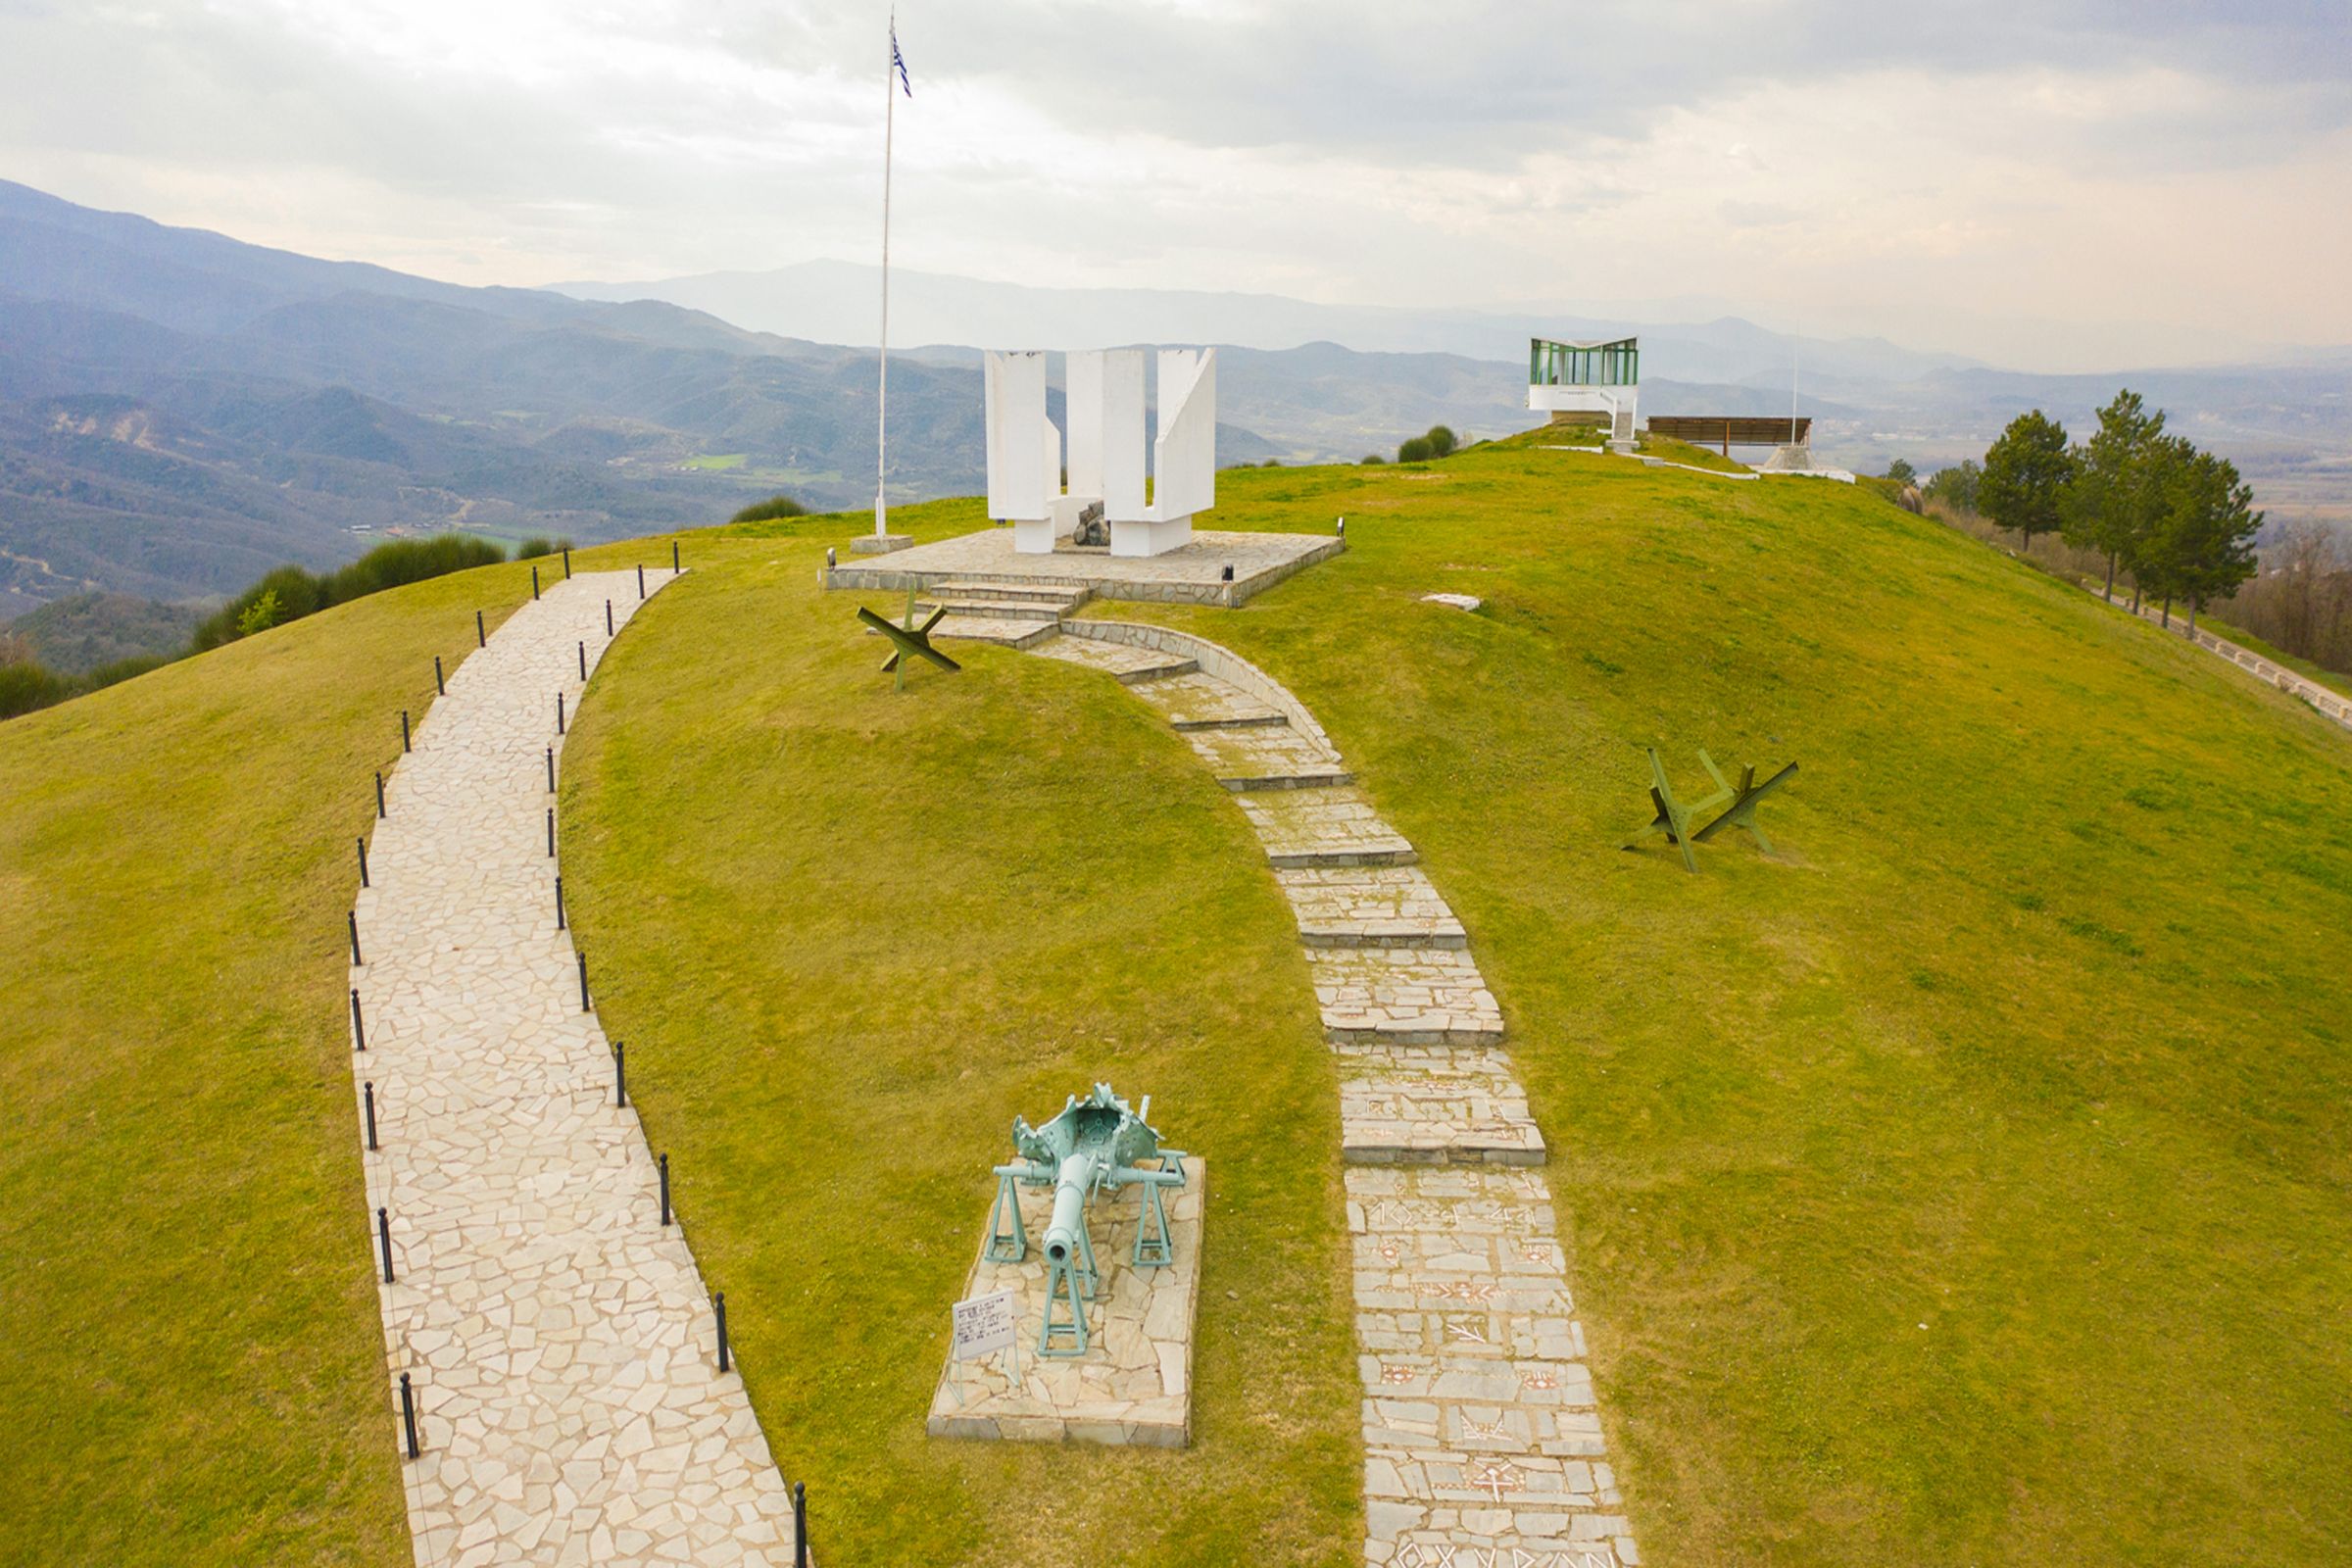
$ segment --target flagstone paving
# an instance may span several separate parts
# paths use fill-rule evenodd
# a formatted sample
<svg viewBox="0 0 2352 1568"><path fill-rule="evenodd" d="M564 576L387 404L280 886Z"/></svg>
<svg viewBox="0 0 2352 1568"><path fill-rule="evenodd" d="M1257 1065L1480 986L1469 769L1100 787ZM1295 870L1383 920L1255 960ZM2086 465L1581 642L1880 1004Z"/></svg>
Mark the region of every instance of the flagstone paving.
<svg viewBox="0 0 2352 1568"><path fill-rule="evenodd" d="M1499 1008L1471 956L1461 950L1397 948L1370 949L1319 948L1307 951L1326 1032L1334 1041L1381 1041L1404 1045L1475 1044L1500 1039L1504 1030Z"/></svg>
<svg viewBox="0 0 2352 1568"><path fill-rule="evenodd" d="M395 1281L378 1285L389 1364L387 1439L401 1443L397 1377L411 1375L422 1456L404 1465L416 1563L435 1568L497 1564L782 1565L792 1558L791 1501L736 1374L716 1371L712 1303L678 1226L660 1224L657 1166L634 1111L614 1105L612 1047L581 1001L579 960L557 919L556 861L549 854L550 748L559 760L558 695L570 715L609 636L641 603L635 573L574 575L526 605L454 672L387 782L387 812L369 841L369 882L355 904L363 962L350 972L363 1011L367 1050L354 1055L355 1078L373 1086L379 1151L365 1153L368 1246L382 1279L374 1217L379 1205L389 1223ZM662 570L645 574L648 594L673 580Z"/></svg>
<svg viewBox="0 0 2352 1568"><path fill-rule="evenodd" d="M1410 864L1416 858L1410 843L1380 819L1367 799L1351 786L1338 785L1274 792L1241 793L1239 802L1267 849L1269 860L1275 866Z"/></svg>
<svg viewBox="0 0 2352 1568"><path fill-rule="evenodd" d="M1236 794L1296 911L1339 1074L1365 1444L1366 1564L1374 1568L1621 1568L1641 1561L1610 1464L1543 1162L1545 1149L1502 1043L1505 1022L1469 951L1467 932L1397 835L1358 790L1337 782ZM1139 670L1177 665L1135 689L1181 728L1206 762L1228 781L1255 764L1346 768L1322 738L1285 733L1281 715L1305 711L1278 688L1252 691L1197 667L1259 674L1226 651L1202 644L1197 659L1092 638L1055 637L1033 651L1137 679Z"/></svg>

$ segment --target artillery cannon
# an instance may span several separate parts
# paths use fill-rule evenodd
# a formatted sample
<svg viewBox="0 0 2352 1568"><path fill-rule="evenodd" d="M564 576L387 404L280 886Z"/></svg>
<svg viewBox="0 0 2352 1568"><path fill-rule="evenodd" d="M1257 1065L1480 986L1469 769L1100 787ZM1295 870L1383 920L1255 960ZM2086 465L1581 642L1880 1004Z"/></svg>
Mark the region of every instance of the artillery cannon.
<svg viewBox="0 0 2352 1568"><path fill-rule="evenodd" d="M1155 1268L1171 1262L1173 1252L1161 1190L1184 1186L1183 1152L1162 1147L1157 1132L1147 1123L1150 1096L1134 1110L1105 1084L1097 1084L1088 1098L1070 1096L1060 1113L1038 1129L1016 1116L1012 1134L1018 1160L996 1168L1000 1183L985 1256L993 1262L1023 1262L1029 1247L1015 1184L1053 1188L1055 1197L1043 1244L1048 1265L1048 1299L1037 1346L1041 1356L1082 1356L1090 1345L1085 1308L1102 1284L1087 1222L1087 1206L1095 1192L1139 1187L1139 1227L1131 1262L1137 1268ZM1065 1306L1066 1320L1055 1316Z"/></svg>

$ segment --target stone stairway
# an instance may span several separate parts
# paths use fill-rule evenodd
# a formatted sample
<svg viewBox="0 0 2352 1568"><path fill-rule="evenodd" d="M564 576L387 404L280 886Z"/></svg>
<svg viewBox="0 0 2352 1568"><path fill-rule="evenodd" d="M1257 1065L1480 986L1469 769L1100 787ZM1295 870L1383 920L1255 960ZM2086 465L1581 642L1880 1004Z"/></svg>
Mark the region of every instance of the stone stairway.
<svg viewBox="0 0 2352 1568"><path fill-rule="evenodd" d="M1385 1568L1615 1568L1640 1562L1609 1465L1544 1172L1545 1148L1504 1046L1505 1022L1469 951L1468 933L1420 866L1411 845L1381 819L1327 738L1293 696L1226 649L1155 628L1079 621L1030 648L1035 654L1104 670L1161 711L1230 791L1259 835L1274 876L1295 908L1328 1040L1341 1067L1342 1131L1363 1398L1367 1564Z"/></svg>

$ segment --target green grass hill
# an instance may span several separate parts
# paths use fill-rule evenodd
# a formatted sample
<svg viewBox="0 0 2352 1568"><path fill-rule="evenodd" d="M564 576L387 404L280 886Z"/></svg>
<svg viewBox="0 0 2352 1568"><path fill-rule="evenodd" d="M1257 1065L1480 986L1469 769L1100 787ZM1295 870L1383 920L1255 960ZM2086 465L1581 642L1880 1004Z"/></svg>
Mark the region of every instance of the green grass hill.
<svg viewBox="0 0 2352 1568"><path fill-rule="evenodd" d="M1803 480L1728 481L1514 440L1425 466L1228 471L1208 526L1327 529L1345 514L1350 550L1234 612L1101 607L1203 632L1263 666L1309 704L1468 926L1536 1102L1611 1443L1651 1564L2331 1563L2352 1555L2352 737L2207 655L1865 491ZM750 1393L786 1475L807 1480L828 1561L1343 1562L1360 1561L1359 1462L1334 1081L1288 915L1237 808L1166 728L1100 673L990 648L895 695L816 564L858 522L800 517L687 536L691 574L649 606L600 668L567 755L561 816L577 931L703 1269L727 1294ZM0 728L0 1562L204 1565L409 1561L351 1110L341 927L370 790L445 659L529 591L519 564L391 589ZM1097 1077L1154 1098L1155 1120L1211 1163L1193 1448L1159 1453L929 1442L921 1418L1009 1125ZM1690 877L1664 848L1618 848L1646 817L1644 744L1695 794L1696 757L1802 768L1763 811L1782 855L1718 842ZM893 513L921 538L984 525L965 500ZM667 546L583 553L616 566Z"/></svg>

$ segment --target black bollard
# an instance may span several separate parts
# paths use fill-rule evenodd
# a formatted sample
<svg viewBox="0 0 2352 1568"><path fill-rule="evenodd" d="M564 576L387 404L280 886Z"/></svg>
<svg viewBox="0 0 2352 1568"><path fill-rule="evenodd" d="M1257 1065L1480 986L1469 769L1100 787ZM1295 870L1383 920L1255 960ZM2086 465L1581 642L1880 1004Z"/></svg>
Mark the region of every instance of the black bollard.
<svg viewBox="0 0 2352 1568"><path fill-rule="evenodd" d="M591 1010L590 999L584 953L576 954L581 1000L581 1008L584 1013Z"/></svg>
<svg viewBox="0 0 2352 1568"><path fill-rule="evenodd" d="M554 808L547 808L547 855L552 858L556 854L556 833Z"/></svg>
<svg viewBox="0 0 2352 1568"><path fill-rule="evenodd" d="M588 677L588 673L585 656L585 649L584 640L577 644L580 679L584 683Z"/></svg>
<svg viewBox="0 0 2352 1568"><path fill-rule="evenodd" d="M540 598L540 587L538 566L534 564L531 568L531 573L533 596L534 602Z"/></svg>
<svg viewBox="0 0 2352 1568"><path fill-rule="evenodd" d="M793 1489L794 1537L794 1568L808 1568L808 1540L805 1483L795 1482Z"/></svg>
<svg viewBox="0 0 2352 1568"><path fill-rule="evenodd" d="M572 573L568 548L564 548L562 553L564 574L567 581Z"/></svg>
<svg viewBox="0 0 2352 1568"><path fill-rule="evenodd" d="M412 750L410 719L408 710L401 710L401 721L404 755Z"/></svg>
<svg viewBox="0 0 2352 1568"><path fill-rule="evenodd" d="M557 708L558 727L560 735L565 733L565 707L564 695L560 691L557 696Z"/></svg>
<svg viewBox="0 0 2352 1568"><path fill-rule="evenodd" d="M672 550L673 560L672 568L674 577L681 569L678 541L673 540Z"/></svg>
<svg viewBox="0 0 2352 1568"><path fill-rule="evenodd" d="M566 929L566 918L563 891L563 879L559 872L555 879L555 898L559 931Z"/></svg>
<svg viewBox="0 0 2352 1568"><path fill-rule="evenodd" d="M477 636L477 647L486 647L486 632L484 627L483 614L478 609L476 614Z"/></svg>
<svg viewBox="0 0 2352 1568"><path fill-rule="evenodd" d="M364 1023L360 994L356 987L351 989L350 998L352 1020L356 1051L363 1053L367 1050L364 1029Z"/></svg>
<svg viewBox="0 0 2352 1568"><path fill-rule="evenodd" d="M660 1224L666 1228L671 1222L668 1155L664 1152L659 1156L658 1163L660 1191Z"/></svg>
<svg viewBox="0 0 2352 1568"><path fill-rule="evenodd" d="M386 817L385 788L381 771L377 770L374 775L376 801L379 818Z"/></svg>
<svg viewBox="0 0 2352 1568"><path fill-rule="evenodd" d="M400 1377L401 1398L408 1458L413 1459L419 1458L420 1450L418 1440L411 1374L403 1372Z"/></svg>
<svg viewBox="0 0 2352 1568"><path fill-rule="evenodd" d="M363 888L370 886L368 872L366 841L364 836L356 839L360 874Z"/></svg>
<svg viewBox="0 0 2352 1568"><path fill-rule="evenodd" d="M375 1101L371 1081L364 1084L367 1147L371 1152L379 1150L375 1111Z"/></svg>
<svg viewBox="0 0 2352 1568"><path fill-rule="evenodd" d="M617 1041L613 1047L613 1055L616 1101L616 1105L624 1108L627 1104L625 1074L625 1046Z"/></svg>
<svg viewBox="0 0 2352 1568"><path fill-rule="evenodd" d="M1228 564L1222 566L1221 581L1229 584L1235 580L1235 569L1232 564Z"/></svg>
<svg viewBox="0 0 2352 1568"><path fill-rule="evenodd" d="M718 1370L723 1374L731 1370L731 1357L726 1323L725 1298L723 1292L714 1294L713 1301L716 1324L717 1357Z"/></svg>
<svg viewBox="0 0 2352 1568"><path fill-rule="evenodd" d="M435 668L437 695L446 695L446 690L443 662L440 656L435 656Z"/></svg>
<svg viewBox="0 0 2352 1568"><path fill-rule="evenodd" d="M353 966L361 966L363 962L355 911L348 913L349 932Z"/></svg>
<svg viewBox="0 0 2352 1568"><path fill-rule="evenodd" d="M612 601L608 599L605 606L608 635L609 641L614 634L614 624Z"/></svg>
<svg viewBox="0 0 2352 1568"><path fill-rule="evenodd" d="M382 1275L384 1283L394 1283L395 1276L388 1222L388 1213L385 1207L379 1206L377 1212L379 1235L382 1251Z"/></svg>
<svg viewBox="0 0 2352 1568"><path fill-rule="evenodd" d="M637 580L639 595L642 601L646 596L644 582L644 569L641 563L636 567Z"/></svg>

